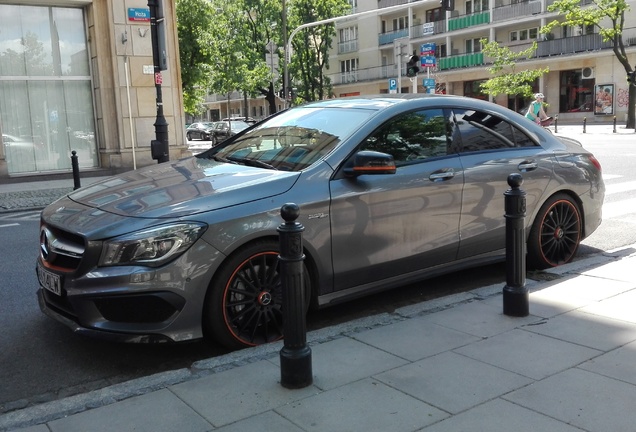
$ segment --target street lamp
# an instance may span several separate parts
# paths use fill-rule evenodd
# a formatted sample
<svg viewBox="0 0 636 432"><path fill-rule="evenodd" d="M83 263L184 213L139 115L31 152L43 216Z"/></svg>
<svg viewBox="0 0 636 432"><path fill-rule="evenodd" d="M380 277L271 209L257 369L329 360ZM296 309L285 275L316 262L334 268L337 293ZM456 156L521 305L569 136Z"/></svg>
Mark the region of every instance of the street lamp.
<svg viewBox="0 0 636 432"><path fill-rule="evenodd" d="M167 70L167 61L165 39L165 20L161 0L148 0L148 5L150 12L151 36L153 58L155 89L156 87L156 107L157 111L156 120L154 124L156 139L151 141L151 157L161 163L169 161L168 124L163 113L162 90L161 88L162 80L161 70Z"/></svg>

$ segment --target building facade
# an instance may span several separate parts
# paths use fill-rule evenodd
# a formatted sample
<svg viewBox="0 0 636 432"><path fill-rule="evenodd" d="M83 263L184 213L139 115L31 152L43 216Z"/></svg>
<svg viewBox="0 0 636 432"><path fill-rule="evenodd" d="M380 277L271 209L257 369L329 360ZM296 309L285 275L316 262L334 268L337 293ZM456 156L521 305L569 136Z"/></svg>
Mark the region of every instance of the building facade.
<svg viewBox="0 0 636 432"><path fill-rule="evenodd" d="M185 143L183 106L174 2L163 0L166 33L167 69L156 73L154 69L150 17L148 2L143 0L58 0L48 1L0 0L0 130L4 139L0 151L0 180L35 175L65 173L71 171L71 154L75 151L81 171L116 171L156 163L151 157L150 142L156 138L154 125L157 117L157 86L160 88L164 116L168 125L170 159L175 159L189 154Z"/></svg>
<svg viewBox="0 0 636 432"><path fill-rule="evenodd" d="M329 60L334 73L329 73L336 97L363 94L392 92L391 84L399 92L435 92L489 99L480 89L480 84L492 76L485 68L493 61L482 54L481 39L496 41L516 52L528 49L535 40L538 45L533 57L517 62L516 70L548 67L549 71L534 86L535 91L544 93L549 115L559 114L560 119L587 119L591 121L612 121L615 115L620 122L627 117L628 85L624 68L616 59L610 42L604 42L595 27L578 28L556 26L551 34L543 35L538 30L560 16L547 10L554 0L454 0L454 11L443 11L439 1L419 2L417 6L411 6L409 0L356 0L357 11L361 12L403 4L405 9L374 15L367 15L337 24L337 39ZM627 12L623 37L631 62L636 62L636 11ZM408 56L414 54L421 57L421 67L417 78L410 79L405 76ZM499 95L493 102L515 108L515 100L507 95ZM519 110L530 102L517 100ZM591 1L581 0L583 7Z"/></svg>
<svg viewBox="0 0 636 432"><path fill-rule="evenodd" d="M560 16L546 10L555 0L454 0L454 11L443 11L439 0L411 2L407 0L352 0L352 13L365 13L360 16L336 22L336 35L329 58L330 69L326 73L333 86L333 97L395 92L444 93L487 99L521 112L531 100L517 100L504 94L492 99L481 91L480 84L493 76L485 68L493 61L482 54L481 39L496 41L516 52L528 49L535 40L539 46L532 57L518 62L517 70L549 67L549 72L535 83L534 91L544 93L548 115L559 115L559 119L578 121L585 117L587 121L610 122L616 115L618 122L627 120L628 85L624 68L617 60L609 42L604 42L596 29L591 26L586 28L557 27L548 35L539 34L539 29ZM211 95L206 107L213 113L230 111L235 115L244 115L245 107L256 107L265 102L255 98L246 104L237 93L229 102ZM631 63L636 63L636 11L630 10L626 16L623 38ZM414 54L425 59L416 78L406 78L407 58ZM581 0L583 8L592 1ZM382 12L382 8L391 8L389 12Z"/></svg>

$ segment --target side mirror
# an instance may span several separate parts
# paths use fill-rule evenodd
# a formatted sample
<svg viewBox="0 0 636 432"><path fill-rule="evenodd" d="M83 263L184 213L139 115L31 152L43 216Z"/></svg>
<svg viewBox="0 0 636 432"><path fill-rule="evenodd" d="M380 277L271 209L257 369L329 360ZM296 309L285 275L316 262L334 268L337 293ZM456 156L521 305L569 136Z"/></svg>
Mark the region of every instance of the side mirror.
<svg viewBox="0 0 636 432"><path fill-rule="evenodd" d="M351 166L347 166L344 170L345 175L349 177L353 177L361 175L395 174L396 170L396 166L393 158L394 157L388 154L374 151L361 151L356 153L353 159L353 163Z"/></svg>

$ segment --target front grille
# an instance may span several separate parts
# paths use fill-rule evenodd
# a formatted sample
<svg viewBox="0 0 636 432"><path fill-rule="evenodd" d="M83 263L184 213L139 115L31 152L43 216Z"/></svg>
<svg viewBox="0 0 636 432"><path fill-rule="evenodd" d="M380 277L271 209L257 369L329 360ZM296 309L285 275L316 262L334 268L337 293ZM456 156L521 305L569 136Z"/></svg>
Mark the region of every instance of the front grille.
<svg viewBox="0 0 636 432"><path fill-rule="evenodd" d="M58 268L64 271L73 271L77 270L81 262L85 249L85 243L83 238L73 233L49 226L42 226L40 234L40 252L42 259L46 262L48 266Z"/></svg>
<svg viewBox="0 0 636 432"><path fill-rule="evenodd" d="M174 294L166 293L151 293L151 294L105 297L94 300L95 305L103 317L109 321L124 323L154 323L166 321L183 307L184 301L182 298Z"/></svg>

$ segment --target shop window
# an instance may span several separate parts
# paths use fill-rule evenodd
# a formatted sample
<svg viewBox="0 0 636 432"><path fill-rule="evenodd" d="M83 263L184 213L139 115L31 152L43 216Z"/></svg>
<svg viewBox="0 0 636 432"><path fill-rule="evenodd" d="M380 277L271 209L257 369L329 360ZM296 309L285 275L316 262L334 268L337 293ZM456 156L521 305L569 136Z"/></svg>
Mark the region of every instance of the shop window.
<svg viewBox="0 0 636 432"><path fill-rule="evenodd" d="M591 112L593 109L593 95L595 79L583 79L580 68L575 70L560 71L560 78L559 112Z"/></svg>

